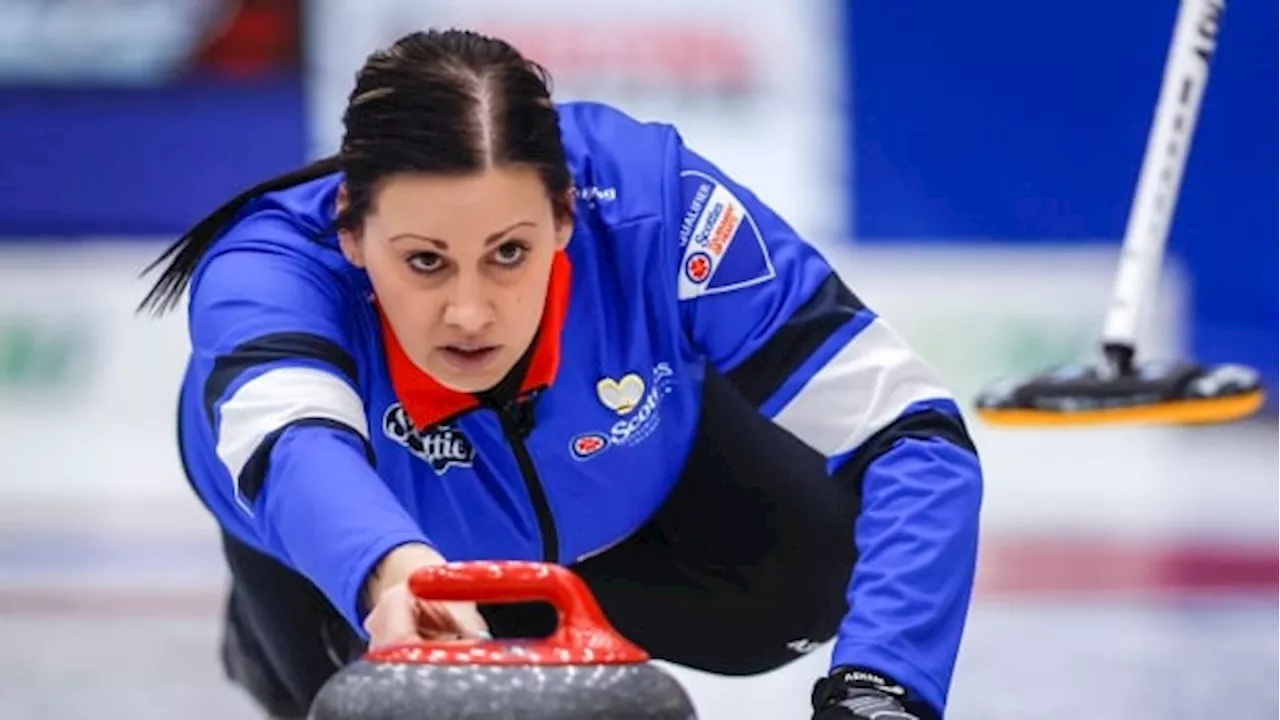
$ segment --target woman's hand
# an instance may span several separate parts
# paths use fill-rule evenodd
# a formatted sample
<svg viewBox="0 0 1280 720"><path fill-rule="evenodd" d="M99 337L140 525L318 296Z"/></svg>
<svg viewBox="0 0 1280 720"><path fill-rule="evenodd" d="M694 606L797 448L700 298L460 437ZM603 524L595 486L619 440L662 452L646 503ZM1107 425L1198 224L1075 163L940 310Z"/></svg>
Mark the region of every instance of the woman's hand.
<svg viewBox="0 0 1280 720"><path fill-rule="evenodd" d="M422 545L406 545L395 549L382 560L366 584L366 596L373 606L364 622L364 628L370 635L370 650L392 644L430 640L464 638L489 638L488 628L475 603L426 601L415 597L408 585L408 578L417 570L424 567L445 564L445 559L432 549Z"/></svg>

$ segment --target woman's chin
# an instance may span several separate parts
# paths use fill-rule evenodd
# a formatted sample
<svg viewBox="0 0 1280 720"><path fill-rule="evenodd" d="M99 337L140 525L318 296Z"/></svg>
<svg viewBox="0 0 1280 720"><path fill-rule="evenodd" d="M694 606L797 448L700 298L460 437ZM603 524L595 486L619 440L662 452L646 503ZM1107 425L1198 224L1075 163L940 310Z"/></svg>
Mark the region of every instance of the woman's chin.
<svg viewBox="0 0 1280 720"><path fill-rule="evenodd" d="M507 374L514 363L497 362L487 363L482 367L469 368L456 366L456 363L442 362L432 363L424 370L441 385L452 391L466 393L478 393L493 389Z"/></svg>
<svg viewBox="0 0 1280 720"><path fill-rule="evenodd" d="M436 378L441 385L454 392L475 394L484 392L491 389L496 386L501 379L501 376L490 381L473 379L452 379Z"/></svg>

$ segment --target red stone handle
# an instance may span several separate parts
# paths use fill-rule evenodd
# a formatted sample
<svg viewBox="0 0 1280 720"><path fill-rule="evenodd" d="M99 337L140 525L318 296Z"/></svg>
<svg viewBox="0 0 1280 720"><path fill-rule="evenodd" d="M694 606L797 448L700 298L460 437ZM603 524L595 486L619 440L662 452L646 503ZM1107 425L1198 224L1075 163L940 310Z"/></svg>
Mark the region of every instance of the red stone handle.
<svg viewBox="0 0 1280 720"><path fill-rule="evenodd" d="M570 570L554 564L516 561L487 562L458 562L424 568L415 572L408 581L411 592L421 600L488 604L543 601L550 604L557 610L558 626L549 637L532 641L432 640L375 650L367 657L376 661L420 664L585 665L643 663L650 659L648 654L622 637L610 624L586 584Z"/></svg>

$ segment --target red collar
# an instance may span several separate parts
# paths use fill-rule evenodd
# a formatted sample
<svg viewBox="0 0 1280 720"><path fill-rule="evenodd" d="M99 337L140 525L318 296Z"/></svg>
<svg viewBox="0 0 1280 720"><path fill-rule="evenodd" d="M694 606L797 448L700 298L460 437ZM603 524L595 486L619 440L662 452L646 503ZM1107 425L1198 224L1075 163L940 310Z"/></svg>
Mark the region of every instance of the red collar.
<svg viewBox="0 0 1280 720"><path fill-rule="evenodd" d="M393 390L415 427L421 429L433 426L476 408L481 403L474 394L452 390L442 385L420 369L408 358L383 314L379 309L385 353ZM521 396L550 385L558 371L562 330L569 303L572 266L564 251L557 251L553 261L547 299L530 365L521 386Z"/></svg>

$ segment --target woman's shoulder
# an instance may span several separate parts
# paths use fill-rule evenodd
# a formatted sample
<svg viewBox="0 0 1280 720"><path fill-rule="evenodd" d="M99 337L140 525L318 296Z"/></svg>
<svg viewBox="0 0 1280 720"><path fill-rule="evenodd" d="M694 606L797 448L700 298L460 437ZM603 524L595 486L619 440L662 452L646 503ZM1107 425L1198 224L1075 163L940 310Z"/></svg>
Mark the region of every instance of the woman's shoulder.
<svg viewBox="0 0 1280 720"><path fill-rule="evenodd" d="M573 102L558 105L566 156L578 195L579 209L598 216L605 226L627 224L646 219L659 219L667 210L664 188L670 182L680 140L674 127L666 123L640 120L613 106L596 102Z"/></svg>
<svg viewBox="0 0 1280 720"><path fill-rule="evenodd" d="M331 175L292 187L267 193L249 202L214 243L201 261L192 278L192 296L202 291L202 280L211 272L222 279L235 278L236 282L219 282L213 291L218 293L238 287L251 280L266 287L294 286L299 283L324 285L330 292L324 293L336 301L361 297L361 278L341 253L333 225L333 206L339 180L339 175Z"/></svg>

